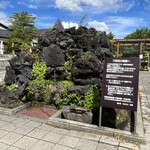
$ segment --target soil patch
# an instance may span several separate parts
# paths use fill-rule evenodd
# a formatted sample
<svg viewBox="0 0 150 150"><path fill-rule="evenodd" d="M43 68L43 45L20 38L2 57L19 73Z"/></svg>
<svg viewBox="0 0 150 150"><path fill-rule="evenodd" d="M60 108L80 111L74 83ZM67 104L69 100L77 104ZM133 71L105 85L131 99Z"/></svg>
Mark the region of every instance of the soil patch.
<svg viewBox="0 0 150 150"><path fill-rule="evenodd" d="M26 116L33 117L40 119L47 120L53 115L57 112L57 110L49 108L42 107L38 106L33 106L35 107L31 107L21 112L21 114Z"/></svg>

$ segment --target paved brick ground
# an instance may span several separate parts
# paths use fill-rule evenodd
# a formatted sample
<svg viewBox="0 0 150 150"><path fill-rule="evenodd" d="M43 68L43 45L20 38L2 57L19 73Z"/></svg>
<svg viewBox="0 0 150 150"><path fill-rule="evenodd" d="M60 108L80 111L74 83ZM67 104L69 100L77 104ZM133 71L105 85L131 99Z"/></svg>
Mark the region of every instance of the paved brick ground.
<svg viewBox="0 0 150 150"><path fill-rule="evenodd" d="M140 96L141 106L143 118L143 122L145 135L146 145L141 145L141 149L144 150L150 150L150 71L143 71L145 72L140 72L139 84L140 92Z"/></svg>
<svg viewBox="0 0 150 150"><path fill-rule="evenodd" d="M81 132L73 130L66 130L57 128L41 123L29 120L30 119L21 118L17 118L13 116L10 116L0 115L0 150L150 150L150 108L149 110L150 104L150 72L141 72L140 75L140 80L141 100L141 104L143 115L143 121L145 130L145 134L146 144L144 145L136 145L132 143L128 143L123 141L119 139L115 139L111 137L108 137L103 135L93 134L85 132Z"/></svg>
<svg viewBox="0 0 150 150"><path fill-rule="evenodd" d="M138 149L138 147L140 146L129 143L123 142L119 142L119 140L109 137L103 135L93 134L85 132L81 132L73 130L68 130L56 128L53 127L42 123L31 121L27 119L22 118L18 118L11 116L0 115L0 150L74 150L119 150Z"/></svg>

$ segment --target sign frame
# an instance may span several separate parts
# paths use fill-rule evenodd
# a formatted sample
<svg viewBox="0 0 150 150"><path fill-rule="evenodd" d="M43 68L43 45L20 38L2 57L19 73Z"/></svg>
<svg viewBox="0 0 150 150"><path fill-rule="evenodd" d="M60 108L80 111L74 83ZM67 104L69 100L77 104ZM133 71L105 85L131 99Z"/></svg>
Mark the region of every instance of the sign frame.
<svg viewBox="0 0 150 150"><path fill-rule="evenodd" d="M134 134L136 134L137 130L136 132L137 124L137 113L138 97L138 92L139 76L139 65L140 59L138 58L116 58L113 57L109 58L105 58L105 60L103 76L102 89L101 98L103 98L103 99L101 102L100 100L99 117L99 125L101 128L102 119L101 121L102 117L102 107L106 107L111 108L122 109L134 111ZM134 101L133 105L135 106L130 108L132 109L129 108L131 107L121 106L117 107L113 105L109 105L109 107L108 107L104 101L104 96L106 93L106 88L107 90L106 85L107 81L106 83L106 71L107 69L108 71L107 66L109 69L110 67L110 66L108 67L107 64L108 63L112 63L113 61L113 60L121 60L123 61L118 61L119 63L121 62L123 66L123 63L127 64L130 63L134 65L130 68L134 67L135 67L135 71L134 69L129 70L133 72L130 72L129 75L133 76L134 80L129 80L130 82L129 83L133 86L134 86L133 92L132 101ZM123 79L122 81L119 77L115 80L120 79L119 82L124 82L125 80ZM125 73L125 75L128 75L128 73ZM118 65L121 69L121 64L120 66ZM125 84L128 86L129 86L129 84ZM105 90L105 91L103 91L103 87ZM124 69L122 72L125 71ZM133 84L131 83L136 82ZM129 71L128 70L128 69L125 70ZM121 96L122 98L124 97L122 96ZM123 73L118 73L121 74ZM127 67L129 68L131 67ZM115 74L114 72L113 74ZM123 85L125 85L124 83ZM115 62L117 61L114 61ZM113 67L113 64L112 65ZM103 102L105 103L102 103Z"/></svg>
<svg viewBox="0 0 150 150"><path fill-rule="evenodd" d="M105 60L104 70L103 75L102 90L101 95L101 99L100 106L105 107L112 108L129 110L133 111L137 111L138 93L139 70L139 58L108 58L108 56Z"/></svg>

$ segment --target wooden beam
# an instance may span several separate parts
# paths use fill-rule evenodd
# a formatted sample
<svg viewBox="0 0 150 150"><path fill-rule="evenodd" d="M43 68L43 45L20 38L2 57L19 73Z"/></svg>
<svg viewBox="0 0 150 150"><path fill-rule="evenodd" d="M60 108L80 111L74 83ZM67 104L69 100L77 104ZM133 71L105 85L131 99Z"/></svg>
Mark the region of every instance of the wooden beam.
<svg viewBox="0 0 150 150"><path fill-rule="evenodd" d="M114 39L109 41L112 43L123 42L137 42L135 41L140 42L150 42L150 39Z"/></svg>
<svg viewBox="0 0 150 150"><path fill-rule="evenodd" d="M121 44L120 42L119 46L138 46L140 44L131 44L133 43L129 44ZM150 43L142 43L143 47L145 45L146 46L150 46ZM117 46L118 45L113 43L113 46Z"/></svg>

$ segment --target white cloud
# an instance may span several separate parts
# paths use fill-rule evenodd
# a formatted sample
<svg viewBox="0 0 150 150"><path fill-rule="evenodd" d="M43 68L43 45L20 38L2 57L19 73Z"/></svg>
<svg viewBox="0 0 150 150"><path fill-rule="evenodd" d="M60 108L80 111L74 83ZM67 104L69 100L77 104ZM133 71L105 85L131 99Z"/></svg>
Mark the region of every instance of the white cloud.
<svg viewBox="0 0 150 150"><path fill-rule="evenodd" d="M99 31L108 31L109 30L107 26L104 22L99 22L95 20L93 21L88 22L88 27L92 27ZM63 21L62 24L65 29L69 28L74 27L77 29L79 26L77 23L73 22L67 22Z"/></svg>
<svg viewBox="0 0 150 150"><path fill-rule="evenodd" d="M32 4L28 6L28 8L35 9L37 9L37 6L36 5L32 5Z"/></svg>
<svg viewBox="0 0 150 150"><path fill-rule="evenodd" d="M39 7L36 5L30 4L23 2L17 2L18 5L22 5L32 9L37 9Z"/></svg>
<svg viewBox="0 0 150 150"><path fill-rule="evenodd" d="M118 9L117 7L120 7L121 9L123 2L123 0L93 0L95 1L91 0L56 0L56 3L55 4L56 8L62 9L69 10L73 12L77 11L81 12L87 10L91 10L92 8L92 7L96 9L98 8L99 9L107 10L112 11L112 9L110 10L106 8L114 8L112 7L116 8L114 10L117 8ZM98 10L94 10L96 11Z"/></svg>
<svg viewBox="0 0 150 150"><path fill-rule="evenodd" d="M133 17L129 17L115 16L112 16L108 17L105 21L107 24L109 28L116 36L115 38L122 38L124 37L128 34L132 32L134 28L138 28L141 24L144 25L145 23L143 18Z"/></svg>
<svg viewBox="0 0 150 150"><path fill-rule="evenodd" d="M127 17L115 16L111 16L107 18L104 22L100 22L96 20L90 21L88 23L88 28L91 27L95 28L98 31L104 31L108 33L111 31L112 32L115 34L115 38L122 38L124 37L132 31L132 28L129 27L137 27L135 26L139 27L140 23L144 22L143 21L143 18L129 17L129 18ZM77 28L78 28L78 24L74 22L70 22L70 26L68 22L63 21L62 24L65 27L63 28L67 28L75 26Z"/></svg>
<svg viewBox="0 0 150 150"><path fill-rule="evenodd" d="M73 27L76 27L76 29L79 27L77 23L71 22L67 22L63 21L62 24L65 29Z"/></svg>
<svg viewBox="0 0 150 150"><path fill-rule="evenodd" d="M14 6L9 2L11 1L1 1L0 4L0 9L5 9L9 7L13 8Z"/></svg>
<svg viewBox="0 0 150 150"><path fill-rule="evenodd" d="M127 7L126 11L129 11L135 4L134 0L130 5L129 3L128 9Z"/></svg>
<svg viewBox="0 0 150 150"><path fill-rule="evenodd" d="M82 8L80 6L80 1L78 0L56 0L56 7L62 9L69 10L73 12L74 11L82 11Z"/></svg>
<svg viewBox="0 0 150 150"><path fill-rule="evenodd" d="M107 22L115 23L128 27L134 26L138 26L143 23L144 23L144 19L143 18L133 17L127 17L115 16L111 16L107 18Z"/></svg>
<svg viewBox="0 0 150 150"><path fill-rule="evenodd" d="M108 31L109 29L107 25L103 22L99 22L95 20L93 21L88 22L88 26L93 27L97 30L100 31Z"/></svg>
<svg viewBox="0 0 150 150"><path fill-rule="evenodd" d="M1 23L7 26L8 24L8 17L5 13L1 12L0 13L0 23Z"/></svg>

